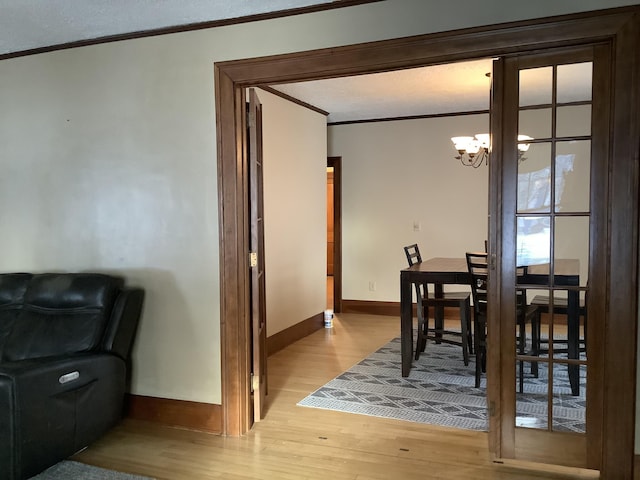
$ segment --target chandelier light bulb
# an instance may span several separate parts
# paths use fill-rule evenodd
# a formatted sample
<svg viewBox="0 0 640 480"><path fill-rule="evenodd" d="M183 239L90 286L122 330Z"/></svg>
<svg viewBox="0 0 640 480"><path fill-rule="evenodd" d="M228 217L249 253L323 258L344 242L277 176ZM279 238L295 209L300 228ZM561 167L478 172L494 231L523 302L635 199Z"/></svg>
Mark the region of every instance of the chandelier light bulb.
<svg viewBox="0 0 640 480"><path fill-rule="evenodd" d="M482 134L476 134L475 137L480 144L482 148L484 148L488 149L490 145L490 136L487 132Z"/></svg>
<svg viewBox="0 0 640 480"><path fill-rule="evenodd" d="M479 152L481 147L480 143L476 140L472 140L467 147L466 151L471 157Z"/></svg>
<svg viewBox="0 0 640 480"><path fill-rule="evenodd" d="M518 150L522 152L526 152L529 149L530 145L529 143L518 143ZM518 142L524 142L528 141L533 140L533 138L526 135L518 135Z"/></svg>
<svg viewBox="0 0 640 480"><path fill-rule="evenodd" d="M465 152L470 144L474 141L473 137L467 136L458 136L456 137L452 137L451 139L453 143L456 150L461 154Z"/></svg>

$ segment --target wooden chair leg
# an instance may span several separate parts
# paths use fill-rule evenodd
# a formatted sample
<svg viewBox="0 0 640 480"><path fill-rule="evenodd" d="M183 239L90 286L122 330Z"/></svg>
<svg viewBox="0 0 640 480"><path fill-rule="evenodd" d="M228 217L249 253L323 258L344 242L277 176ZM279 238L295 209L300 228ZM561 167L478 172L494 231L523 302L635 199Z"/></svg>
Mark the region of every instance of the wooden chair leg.
<svg viewBox="0 0 640 480"><path fill-rule="evenodd" d="M524 391L524 361L520 360L522 361L519 361L519 393L523 393Z"/></svg>
<svg viewBox="0 0 640 480"><path fill-rule="evenodd" d="M424 309L418 304L418 312L417 310L418 318L417 335L415 353L414 359L418 360L421 352L424 352L426 345L428 329L428 318L429 317L425 318L424 313Z"/></svg>
<svg viewBox="0 0 640 480"><path fill-rule="evenodd" d="M467 319L467 346L469 354L473 354L474 350L473 343L474 345L473 323L472 319L470 299L466 299L464 306L465 310Z"/></svg>
<svg viewBox="0 0 640 480"><path fill-rule="evenodd" d="M467 366L469 365L469 335L468 326L469 322L468 318L470 306L469 301L468 299L460 304L461 337L461 341L463 352L463 357L464 365Z"/></svg>
<svg viewBox="0 0 640 480"><path fill-rule="evenodd" d="M484 336L482 332L484 328L484 324L481 319L475 318L474 325L474 334L475 354L476 358L475 375L475 387L478 388L480 387L482 372L483 371L484 355L483 353L485 348L483 338Z"/></svg>
<svg viewBox="0 0 640 480"><path fill-rule="evenodd" d="M535 357L539 356L540 352L541 321L541 315L539 311L535 318L532 319L532 352ZM537 379L539 375L538 362L531 362L531 374Z"/></svg>
<svg viewBox="0 0 640 480"><path fill-rule="evenodd" d="M481 347L477 347L476 350L476 357L475 378L475 388L479 388L480 386L482 372L480 371L482 370L481 363L482 362L481 355L480 350L481 352Z"/></svg>
<svg viewBox="0 0 640 480"><path fill-rule="evenodd" d="M476 349L476 357L475 380L475 387L479 389L481 382L482 373L486 371L485 350L485 346L481 346Z"/></svg>
<svg viewBox="0 0 640 480"><path fill-rule="evenodd" d="M424 322L419 319L418 321L417 336L415 350L415 354L414 359L418 360L421 352L424 349L423 344L424 343L423 324Z"/></svg>
<svg viewBox="0 0 640 480"><path fill-rule="evenodd" d="M442 332L444 329L444 307L436 306L434 309L434 328L435 333L434 335L436 344L441 344Z"/></svg>

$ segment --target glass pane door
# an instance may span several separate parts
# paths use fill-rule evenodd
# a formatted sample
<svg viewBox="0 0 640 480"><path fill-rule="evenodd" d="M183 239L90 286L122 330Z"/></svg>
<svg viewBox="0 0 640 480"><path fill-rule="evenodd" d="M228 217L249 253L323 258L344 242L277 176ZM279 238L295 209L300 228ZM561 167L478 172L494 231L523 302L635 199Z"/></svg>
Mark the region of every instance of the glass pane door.
<svg viewBox="0 0 640 480"><path fill-rule="evenodd" d="M585 300L588 288L589 238L589 214L592 68L592 61L523 69L519 73L519 105L517 174L516 247L517 286L516 290L517 364L516 427L580 433L586 433L587 350L584 335L586 313Z"/></svg>
<svg viewBox="0 0 640 480"><path fill-rule="evenodd" d="M598 255L598 223L605 217L592 194L600 189L597 182L606 182L605 158L594 159L592 145L595 136L608 134L594 131L593 111L600 111L606 99L594 99L593 92L605 93L594 86L595 57L591 48L582 48L558 53L506 59L502 154L503 209L500 301L501 345L516 353L511 358L503 353L501 363L502 389L510 383L512 391L503 397L504 457L579 467L594 467L587 460L587 442L601 434L587 410L599 410L598 396L589 393L592 387L599 391L599 369L592 374L592 356L587 339L593 323L599 323L599 313L590 309L590 289L595 278L592 262Z"/></svg>

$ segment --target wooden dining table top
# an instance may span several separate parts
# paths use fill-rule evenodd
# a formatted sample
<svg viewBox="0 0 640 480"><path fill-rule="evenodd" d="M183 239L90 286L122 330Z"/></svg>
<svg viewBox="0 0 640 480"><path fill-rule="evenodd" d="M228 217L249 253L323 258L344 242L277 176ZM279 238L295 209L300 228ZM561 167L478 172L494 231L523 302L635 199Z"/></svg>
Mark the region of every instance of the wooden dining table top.
<svg viewBox="0 0 640 480"><path fill-rule="evenodd" d="M412 266L407 268L407 270L416 271L441 272L453 273L456 272L468 272L466 258L435 257L424 261L416 263Z"/></svg>
<svg viewBox="0 0 640 480"><path fill-rule="evenodd" d="M449 273L464 273L468 272L466 258L462 257L433 257L405 269L412 272ZM572 276L579 275L580 269L580 261L577 259L556 259L554 262L554 271L555 275L566 276ZM543 263L530 265L526 266L528 275L549 275L550 263Z"/></svg>
<svg viewBox="0 0 640 480"><path fill-rule="evenodd" d="M575 276L580 274L580 261L577 259L556 259L554 262L554 274L560 276ZM527 265L527 273L530 275L548 275L549 273L550 263L544 263L542 264Z"/></svg>

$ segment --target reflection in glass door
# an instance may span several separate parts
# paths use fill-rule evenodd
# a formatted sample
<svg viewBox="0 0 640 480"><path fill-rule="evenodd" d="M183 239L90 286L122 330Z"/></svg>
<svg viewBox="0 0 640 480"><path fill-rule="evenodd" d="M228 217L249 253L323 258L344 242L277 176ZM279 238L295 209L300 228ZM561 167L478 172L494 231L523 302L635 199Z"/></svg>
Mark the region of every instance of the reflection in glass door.
<svg viewBox="0 0 640 480"><path fill-rule="evenodd" d="M580 433L586 433L587 352L585 338L586 309L585 304L588 283L589 237L590 147L591 123L592 61L525 69L519 73L519 134L532 137L525 154L519 155L517 176L516 249L518 312L517 321L518 329L528 333L520 341L516 359L523 379L527 376L526 388L519 389L516 398L516 426ZM525 319L520 310L529 310L530 325L520 325ZM524 356L534 357L525 362Z"/></svg>

